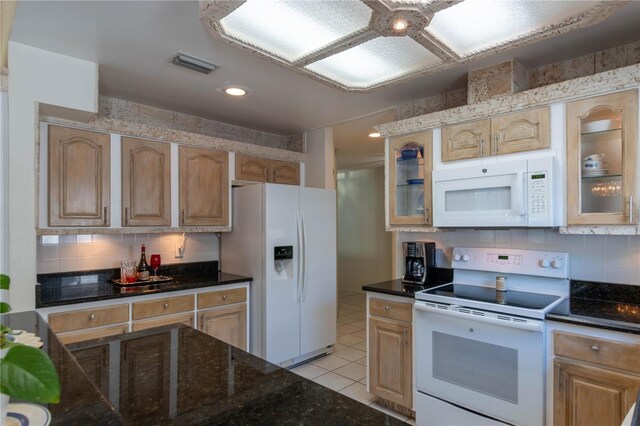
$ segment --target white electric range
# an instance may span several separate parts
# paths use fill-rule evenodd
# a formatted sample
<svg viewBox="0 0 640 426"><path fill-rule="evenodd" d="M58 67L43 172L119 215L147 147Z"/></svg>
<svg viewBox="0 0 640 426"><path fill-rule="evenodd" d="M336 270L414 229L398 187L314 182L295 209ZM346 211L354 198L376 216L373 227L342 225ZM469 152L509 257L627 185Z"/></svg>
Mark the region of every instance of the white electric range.
<svg viewBox="0 0 640 426"><path fill-rule="evenodd" d="M420 425L544 425L545 354L544 347L544 318L547 312L566 299L569 291L568 268L568 253L494 248L454 248L452 266L455 270L453 283L417 292L414 307L415 319L416 389L415 396L416 422ZM507 291L496 291L496 276L506 276Z"/></svg>

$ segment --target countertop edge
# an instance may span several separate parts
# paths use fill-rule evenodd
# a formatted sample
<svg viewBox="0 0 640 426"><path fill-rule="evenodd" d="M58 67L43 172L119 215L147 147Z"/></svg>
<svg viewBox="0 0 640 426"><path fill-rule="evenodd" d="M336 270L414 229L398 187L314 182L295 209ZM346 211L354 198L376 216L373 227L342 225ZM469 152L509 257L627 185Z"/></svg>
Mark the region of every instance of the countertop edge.
<svg viewBox="0 0 640 426"><path fill-rule="evenodd" d="M597 318L587 317L578 318L574 317L570 317L558 314L553 314L549 313L545 315L545 320L553 321L577 325L588 327L633 334L640 335L640 325L637 326L624 324L610 321L601 320Z"/></svg>

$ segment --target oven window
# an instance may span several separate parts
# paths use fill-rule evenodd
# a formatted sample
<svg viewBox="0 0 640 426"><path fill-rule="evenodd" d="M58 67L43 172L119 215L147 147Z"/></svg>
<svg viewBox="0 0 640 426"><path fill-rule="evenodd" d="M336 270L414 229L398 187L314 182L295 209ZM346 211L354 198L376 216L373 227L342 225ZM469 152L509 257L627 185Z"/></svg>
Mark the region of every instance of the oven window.
<svg viewBox="0 0 640 426"><path fill-rule="evenodd" d="M505 186L503 187L495 187L481 188L462 190L450 190L445 192L445 211L450 212L488 211L497 210L511 210L511 186Z"/></svg>
<svg viewBox="0 0 640 426"><path fill-rule="evenodd" d="M487 343L433 331L433 374L434 378L516 404L518 403L518 354L516 349Z"/></svg>

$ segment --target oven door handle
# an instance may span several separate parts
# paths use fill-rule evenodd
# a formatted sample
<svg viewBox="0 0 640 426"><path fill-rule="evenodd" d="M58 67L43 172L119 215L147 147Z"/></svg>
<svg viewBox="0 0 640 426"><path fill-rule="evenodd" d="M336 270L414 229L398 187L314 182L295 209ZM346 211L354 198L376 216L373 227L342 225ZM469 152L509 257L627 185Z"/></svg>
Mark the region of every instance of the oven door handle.
<svg viewBox="0 0 640 426"><path fill-rule="evenodd" d="M448 310L432 307L420 302L415 302L414 308L419 311L447 316L471 321L485 323L498 326L513 328L536 332L543 332L543 322L535 320L527 319L526 322L517 322L509 320L504 320L492 317L475 315L471 314L463 313L453 310Z"/></svg>

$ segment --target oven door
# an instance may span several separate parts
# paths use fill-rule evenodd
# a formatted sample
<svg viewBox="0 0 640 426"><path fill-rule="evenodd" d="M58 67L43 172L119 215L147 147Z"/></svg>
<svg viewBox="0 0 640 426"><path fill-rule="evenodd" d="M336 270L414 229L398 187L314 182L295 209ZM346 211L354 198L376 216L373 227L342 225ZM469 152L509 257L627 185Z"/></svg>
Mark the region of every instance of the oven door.
<svg viewBox="0 0 640 426"><path fill-rule="evenodd" d="M527 164L526 160L495 164L484 166L478 166L462 169L448 169L433 172L434 226L447 227L457 226L462 227L468 227L495 226L499 227L512 226L527 226Z"/></svg>
<svg viewBox="0 0 640 426"><path fill-rule="evenodd" d="M438 308L432 303L416 301L414 305L416 322L415 345L416 359L423 360L416 363L416 386L418 394L423 393L495 419L518 425L540 425L544 423L544 346L542 321L526 319L524 323L489 316L483 317L481 312L472 310L468 313Z"/></svg>

